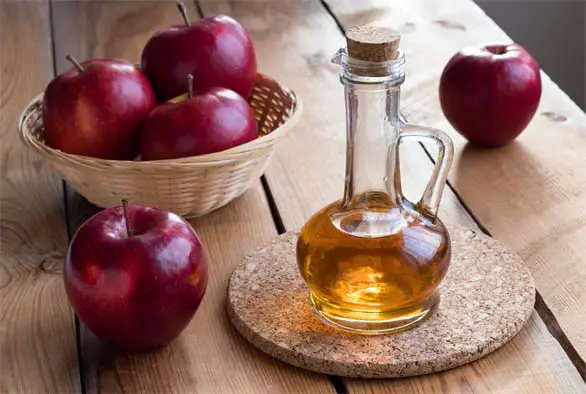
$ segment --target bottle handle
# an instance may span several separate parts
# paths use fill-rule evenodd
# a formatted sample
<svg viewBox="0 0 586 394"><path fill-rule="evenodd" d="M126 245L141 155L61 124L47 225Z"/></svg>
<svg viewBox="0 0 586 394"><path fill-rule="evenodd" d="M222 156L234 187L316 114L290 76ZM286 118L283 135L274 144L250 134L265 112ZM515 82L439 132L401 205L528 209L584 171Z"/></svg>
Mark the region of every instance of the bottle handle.
<svg viewBox="0 0 586 394"><path fill-rule="evenodd" d="M411 140L417 142L422 142L430 140L435 141L439 148L439 151L434 169L422 196L415 206L418 212L435 220L439 207L447 177L452 163L454 151L452 140L446 133L440 130L401 122L399 132L394 148L395 165L394 184L395 192L399 203L403 204L406 200L402 193L401 178L399 163L399 146L403 140Z"/></svg>

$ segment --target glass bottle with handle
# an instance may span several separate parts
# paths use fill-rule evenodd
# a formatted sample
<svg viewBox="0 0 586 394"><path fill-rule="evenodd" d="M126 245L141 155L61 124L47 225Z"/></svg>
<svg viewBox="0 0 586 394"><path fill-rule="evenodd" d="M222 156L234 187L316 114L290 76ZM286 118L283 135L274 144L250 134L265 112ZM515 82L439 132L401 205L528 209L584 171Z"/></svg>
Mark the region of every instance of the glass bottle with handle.
<svg viewBox="0 0 586 394"><path fill-rule="evenodd" d="M345 89L347 134L345 187L343 197L316 212L301 229L297 245L297 258L300 272L310 291L310 301L314 313L326 323L341 329L366 334L380 334L406 329L424 321L433 312L439 301L438 287L448 271L451 254L449 233L437 214L453 155L453 146L450 137L440 130L404 123L399 116L400 87L405 80L403 52L399 50L400 37L394 30L384 27L368 26L350 29L346 34L347 47L339 50L331 60L340 67L340 79ZM404 197L399 162L399 147L403 141L433 141L440 147L435 167L419 201L411 202Z"/></svg>

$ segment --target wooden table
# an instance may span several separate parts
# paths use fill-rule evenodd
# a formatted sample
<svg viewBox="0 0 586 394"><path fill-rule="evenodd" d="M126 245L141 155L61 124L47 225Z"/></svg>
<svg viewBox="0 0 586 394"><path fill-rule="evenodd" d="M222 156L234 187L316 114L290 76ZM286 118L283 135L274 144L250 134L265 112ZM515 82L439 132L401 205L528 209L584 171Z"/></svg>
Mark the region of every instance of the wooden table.
<svg viewBox="0 0 586 394"><path fill-rule="evenodd" d="M181 21L172 1L12 1L0 2L0 177L2 242L0 272L0 392L39 393L43 392L272 393L391 393L398 392L437 393L556 393L586 392L586 335L583 330L586 319L586 172L583 165L586 146L586 115L544 74L542 103L530 126L517 141L502 149L483 151L472 149L451 129L440 111L437 94L439 74L448 58L463 45L508 38L471 0L239 0L213 0L187 4L192 18L217 12L234 15L254 37L261 70L295 90L302 97L306 111L295 132L276 154L266 174L245 195L220 210L192 222L211 255L211 276L207 296L192 323L176 341L160 351L125 355L103 345L76 321L66 299L60 274L68 239L81 221L96 210L79 197L19 142L15 122L24 105L56 74L69 67L64 57L67 52L79 58L116 55L138 63L142 46L156 29ZM243 340L229 324L223 306L227 281L233 268L246 253L283 231L301 226L311 213L342 195L345 143L343 96L336 69L329 64L330 57L343 43L343 28L379 20L402 29L408 76L403 92L402 111L407 120L448 130L456 145L456 157L439 214L447 224L479 227L517 252L532 270L539 292L533 315L523 331L503 348L472 364L445 372L411 379L371 381L330 377L296 369L268 357ZM413 144L402 166L408 197L416 197L430 174L433 152Z"/></svg>

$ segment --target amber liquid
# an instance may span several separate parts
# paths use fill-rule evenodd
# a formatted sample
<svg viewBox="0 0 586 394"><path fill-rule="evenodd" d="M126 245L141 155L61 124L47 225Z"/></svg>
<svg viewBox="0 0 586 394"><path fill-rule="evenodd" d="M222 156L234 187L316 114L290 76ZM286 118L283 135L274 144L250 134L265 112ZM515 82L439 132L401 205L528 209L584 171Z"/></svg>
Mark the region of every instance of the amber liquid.
<svg viewBox="0 0 586 394"><path fill-rule="evenodd" d="M325 321L337 327L365 333L379 333L396 331L410 327L424 320L433 310L438 300L436 292L438 286L446 274L449 264L451 252L449 234L439 219L432 221L419 213L413 207L393 205L383 193L371 193L360 196L359 200L349 209L342 209L340 201L334 202L313 215L301 231L297 246L297 257L300 271L310 290L311 301L315 312Z"/></svg>

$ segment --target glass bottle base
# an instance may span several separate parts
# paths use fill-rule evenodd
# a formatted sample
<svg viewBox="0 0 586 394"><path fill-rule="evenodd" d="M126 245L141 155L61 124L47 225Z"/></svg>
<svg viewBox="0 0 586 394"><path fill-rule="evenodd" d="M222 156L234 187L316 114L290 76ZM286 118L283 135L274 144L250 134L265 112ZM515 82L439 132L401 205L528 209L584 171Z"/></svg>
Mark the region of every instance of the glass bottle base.
<svg viewBox="0 0 586 394"><path fill-rule="evenodd" d="M310 291L311 308L313 313L323 322L335 328L355 333L367 335L378 335L398 332L412 328L422 323L433 314L437 307L440 299L439 292L434 293L429 299L416 306L399 310L388 311L362 312L346 311L334 306L327 302L322 300L314 293Z"/></svg>

